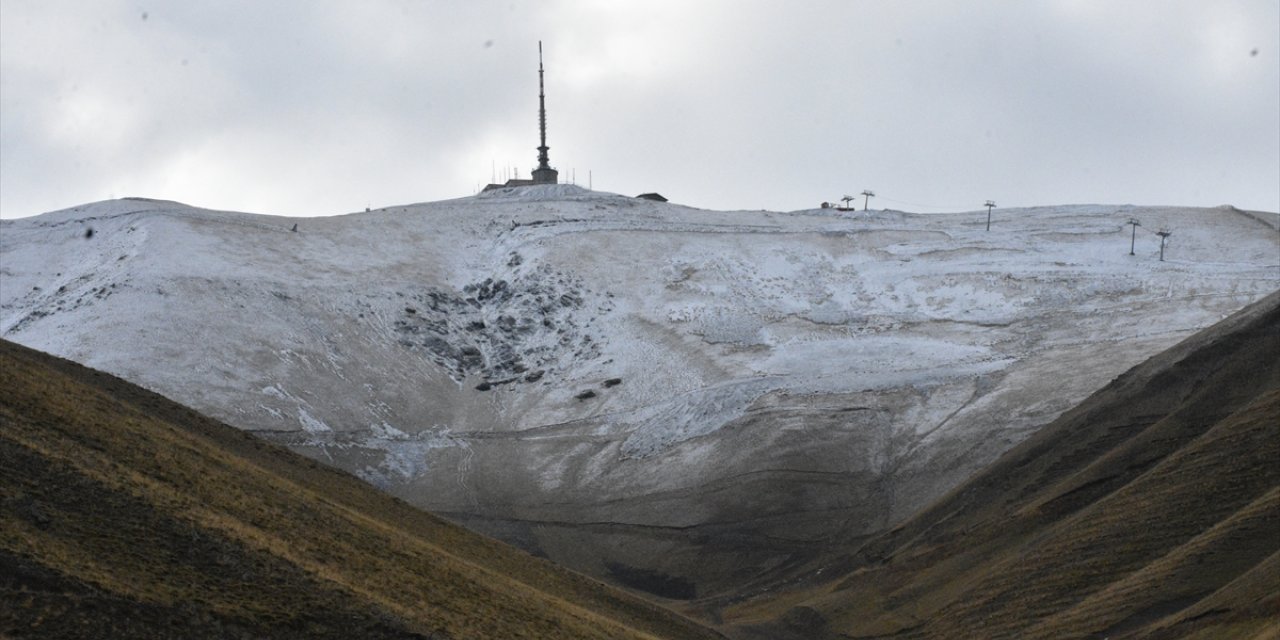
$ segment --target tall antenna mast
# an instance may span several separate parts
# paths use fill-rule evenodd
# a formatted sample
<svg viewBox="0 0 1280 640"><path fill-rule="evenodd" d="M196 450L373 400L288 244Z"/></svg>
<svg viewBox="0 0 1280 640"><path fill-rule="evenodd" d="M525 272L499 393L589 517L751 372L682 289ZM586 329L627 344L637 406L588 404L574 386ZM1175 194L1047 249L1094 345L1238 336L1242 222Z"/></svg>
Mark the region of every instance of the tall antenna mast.
<svg viewBox="0 0 1280 640"><path fill-rule="evenodd" d="M539 40L539 116L540 130L539 163L539 169L544 169L549 168L548 147L546 143L546 115L545 106L544 73L542 54L542 44Z"/></svg>
<svg viewBox="0 0 1280 640"><path fill-rule="evenodd" d="M544 72L542 56L542 44L539 40L539 112L540 142L538 160L538 166L531 174L534 183L558 183L558 172L549 166L548 147L546 141L546 118L544 80Z"/></svg>

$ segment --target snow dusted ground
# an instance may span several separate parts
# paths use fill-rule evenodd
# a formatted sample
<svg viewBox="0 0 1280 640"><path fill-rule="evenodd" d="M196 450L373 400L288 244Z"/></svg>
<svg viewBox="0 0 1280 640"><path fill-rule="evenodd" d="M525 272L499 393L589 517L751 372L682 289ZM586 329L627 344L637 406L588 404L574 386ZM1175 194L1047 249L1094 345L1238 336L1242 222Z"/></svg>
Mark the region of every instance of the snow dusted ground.
<svg viewBox="0 0 1280 640"><path fill-rule="evenodd" d="M844 531L874 531L908 515L1130 366L1280 287L1280 236L1275 215L1211 209L1085 205L995 210L991 232L984 231L986 212L927 216L895 211L707 211L558 185L500 190L471 197L326 218L297 219L204 210L170 202L126 198L0 223L0 335L114 373L343 468L426 508L492 521L633 526L673 532L719 527L772 539L810 540ZM552 533L495 528L494 532L601 574L603 561L584 560ZM611 555L630 566L666 549L646 543ZM1171 229L1164 262L1158 261L1160 228ZM1130 218L1139 220L1136 255L1130 257ZM574 544L608 546L599 537Z"/></svg>

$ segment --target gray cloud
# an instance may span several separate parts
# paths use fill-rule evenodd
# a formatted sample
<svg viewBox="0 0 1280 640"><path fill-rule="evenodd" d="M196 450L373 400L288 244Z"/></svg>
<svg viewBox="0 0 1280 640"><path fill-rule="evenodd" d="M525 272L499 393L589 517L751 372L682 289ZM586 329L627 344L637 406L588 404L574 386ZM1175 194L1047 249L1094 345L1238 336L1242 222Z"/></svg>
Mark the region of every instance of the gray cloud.
<svg viewBox="0 0 1280 640"><path fill-rule="evenodd" d="M204 206L296 215L335 214L379 206L468 195L505 167L532 168L536 152L536 41L546 41L551 157L563 177L625 194L657 189L678 202L711 208L801 209L870 187L880 194L874 204L917 210L975 209L988 197L1005 206L1078 202L1214 205L1280 210L1280 8L1269 0L1161 3L1048 0L1041 2L663 2L632 3L542 2L178 2L7 0L0 7L0 215L12 218L124 194L169 198Z"/></svg>

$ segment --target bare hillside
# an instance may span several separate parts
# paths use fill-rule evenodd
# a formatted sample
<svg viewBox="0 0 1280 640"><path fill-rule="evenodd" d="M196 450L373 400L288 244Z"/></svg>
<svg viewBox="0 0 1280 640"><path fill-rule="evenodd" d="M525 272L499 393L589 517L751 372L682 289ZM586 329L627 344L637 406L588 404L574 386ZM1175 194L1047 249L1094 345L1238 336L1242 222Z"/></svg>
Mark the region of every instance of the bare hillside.
<svg viewBox="0 0 1280 640"><path fill-rule="evenodd" d="M907 522L862 544L817 550L788 574L723 612L740 638L1243 638L1273 637L1280 629L1280 404L1280 294L1275 294L1131 370Z"/></svg>
<svg viewBox="0 0 1280 640"><path fill-rule="evenodd" d="M719 636L663 609L426 514L354 478L262 441L116 378L0 340L0 562L0 636L8 638L381 638L437 640L469 638L714 638Z"/></svg>

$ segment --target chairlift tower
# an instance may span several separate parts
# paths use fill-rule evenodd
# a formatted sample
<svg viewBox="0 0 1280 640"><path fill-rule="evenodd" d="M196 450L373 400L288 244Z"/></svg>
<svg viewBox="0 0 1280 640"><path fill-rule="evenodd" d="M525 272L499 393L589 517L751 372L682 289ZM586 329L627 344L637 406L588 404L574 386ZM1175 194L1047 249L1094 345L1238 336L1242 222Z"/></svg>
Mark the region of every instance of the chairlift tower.
<svg viewBox="0 0 1280 640"><path fill-rule="evenodd" d="M992 210L997 204L991 200L987 200L984 205L988 208L988 214L986 224L986 231L990 231L990 226Z"/></svg>
<svg viewBox="0 0 1280 640"><path fill-rule="evenodd" d="M1167 229L1162 229L1156 233L1161 238L1160 255L1160 261L1164 261L1164 251L1167 238L1172 235L1171 231Z"/></svg>
<svg viewBox="0 0 1280 640"><path fill-rule="evenodd" d="M854 197L849 195L844 195L841 199L845 204L844 210L849 210L849 205L850 201L854 199Z"/></svg>
<svg viewBox="0 0 1280 640"><path fill-rule="evenodd" d="M1130 254L1131 256L1136 255L1134 251L1136 240L1136 227L1141 226L1139 221L1135 219L1130 219L1127 224L1132 225L1131 240L1131 247Z"/></svg>
<svg viewBox="0 0 1280 640"><path fill-rule="evenodd" d="M864 196L864 211L866 211L868 207L869 197L874 197L875 193L870 190L865 190L860 194Z"/></svg>

